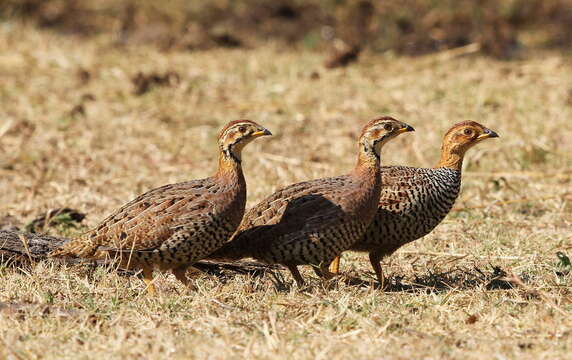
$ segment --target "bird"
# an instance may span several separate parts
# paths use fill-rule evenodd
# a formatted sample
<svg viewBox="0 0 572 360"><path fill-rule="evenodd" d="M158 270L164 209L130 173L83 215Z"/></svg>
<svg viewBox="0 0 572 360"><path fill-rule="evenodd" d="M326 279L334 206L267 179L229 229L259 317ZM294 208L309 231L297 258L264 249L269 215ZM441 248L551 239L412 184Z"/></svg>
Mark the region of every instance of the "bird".
<svg viewBox="0 0 572 360"><path fill-rule="evenodd" d="M392 254L402 246L420 238L431 232L448 214L459 194L461 185L462 163L467 150L486 139L500 137L497 133L474 121L464 121L454 125L445 133L442 144L440 159L435 168L422 168L402 166L385 166L381 168L382 189L375 218L361 239L353 244L349 250L360 252L368 252L370 261L381 287L385 288L385 280L380 263L381 259ZM336 257L328 269L334 274L338 274L340 257Z"/></svg>
<svg viewBox="0 0 572 360"><path fill-rule="evenodd" d="M349 247L362 236L376 212L381 186L381 180L379 176L380 160L380 152L383 145L400 134L415 130L408 125L391 117L385 116L370 121L363 128L358 142L359 150L357 164L349 174L335 177L315 179L290 185L277 191L250 209L245 215L238 229L229 242L207 258L214 260L236 260L247 257L251 257L268 264L282 264L289 269L298 286L302 287L305 283L298 269L298 265L311 265L316 273L325 278L330 278L327 267L334 258Z"/></svg>
<svg viewBox="0 0 572 360"><path fill-rule="evenodd" d="M227 241L239 225L244 214L246 201L246 184L241 165L241 152L246 145L256 138L272 134L269 130L250 120L236 120L228 123L220 132L218 138L219 155L217 172L212 176L207 178L166 185L150 190L129 202L114 212L95 227L78 238L65 244L60 248L50 253L50 257L69 256L84 258L100 258L104 256L111 256L117 258L122 268L142 270L148 295L153 296L156 292L153 282L153 269L171 270L177 279L186 285L190 285L185 273L192 264L213 252Z"/></svg>

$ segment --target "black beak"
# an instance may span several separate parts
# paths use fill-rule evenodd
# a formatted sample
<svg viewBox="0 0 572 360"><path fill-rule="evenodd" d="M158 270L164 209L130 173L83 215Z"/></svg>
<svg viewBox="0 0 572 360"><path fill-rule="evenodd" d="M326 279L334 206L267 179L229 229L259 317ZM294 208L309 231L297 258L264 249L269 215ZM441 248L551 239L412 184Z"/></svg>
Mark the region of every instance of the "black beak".
<svg viewBox="0 0 572 360"><path fill-rule="evenodd" d="M253 132L251 136L255 137L266 136L272 135L272 134L268 129L264 128L263 129L263 130L256 131L254 134Z"/></svg>
<svg viewBox="0 0 572 360"><path fill-rule="evenodd" d="M500 136L495 132L489 129L486 129L486 133L488 133L490 138L496 138Z"/></svg>
<svg viewBox="0 0 572 360"><path fill-rule="evenodd" d="M398 130L398 134L402 133L407 132L415 131L413 127L407 124L405 124L406 126L401 128Z"/></svg>
<svg viewBox="0 0 572 360"><path fill-rule="evenodd" d="M485 128L484 131L485 132L476 138L479 139L494 138L498 138L499 136L497 133L487 128Z"/></svg>

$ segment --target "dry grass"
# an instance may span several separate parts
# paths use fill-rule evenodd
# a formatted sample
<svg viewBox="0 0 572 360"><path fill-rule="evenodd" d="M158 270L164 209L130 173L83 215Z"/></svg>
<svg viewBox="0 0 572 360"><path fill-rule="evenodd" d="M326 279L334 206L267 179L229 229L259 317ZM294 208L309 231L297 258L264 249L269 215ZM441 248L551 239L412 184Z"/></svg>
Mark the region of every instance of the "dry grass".
<svg viewBox="0 0 572 360"><path fill-rule="evenodd" d="M189 293L169 275L158 275L159 298L145 299L141 280L101 269L63 267L51 261L24 268L0 268L0 357L5 358L193 358L399 358L527 359L571 357L572 345L572 276L569 266L558 267L557 250L572 256L572 82L572 58L558 53L531 54L526 61L498 62L482 57L433 56L414 59L364 55L359 65L335 71L323 71L320 54L285 52L271 45L254 50L216 50L192 53L162 53L147 47L115 48L103 37L88 42L5 23L0 28L0 214L30 220L39 212L66 205L88 213L87 226L94 225L108 213L140 192L166 183L207 176L215 170L216 149L214 140L219 127L228 120L245 117L261 122L277 135L251 145L243 156L251 204L290 182L342 173L354 165L356 132L365 121L380 114L390 114L415 126L417 133L402 137L385 149L384 163L429 166L436 162L442 133L457 120L474 119L499 132L502 138L482 144L471 151L465 165L463 190L455 211L429 236L406 247L384 262L386 273L392 277L392 291L384 293L369 286L374 278L364 255L346 254L341 270L364 280L363 284L347 284L340 278L326 285L309 273L311 289L299 292L286 272L260 277L199 275L196 292ZM167 76L165 81L151 82L149 90L138 96L131 80L140 72Z"/></svg>

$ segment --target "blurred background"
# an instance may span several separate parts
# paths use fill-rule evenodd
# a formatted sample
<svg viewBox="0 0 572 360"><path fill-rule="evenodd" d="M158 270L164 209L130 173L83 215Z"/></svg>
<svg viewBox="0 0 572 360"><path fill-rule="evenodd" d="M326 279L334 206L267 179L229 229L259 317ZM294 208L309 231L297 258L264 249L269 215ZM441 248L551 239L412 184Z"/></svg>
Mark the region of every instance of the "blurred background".
<svg viewBox="0 0 572 360"><path fill-rule="evenodd" d="M4 0L0 3L0 18L20 20L49 31L88 38L106 36L115 44L124 45L139 43L152 44L165 51L199 51L216 47L235 48L252 48L269 41L277 42L286 47L332 51L325 60L327 68L344 65L356 59L360 51L387 52L414 56L468 45L472 51L480 51L496 58L507 59L521 56L524 49L545 48L568 50L572 44L572 0L410 0L358 1L336 0L286 0L266 1L258 0L170 1L134 0L124 1L104 0Z"/></svg>

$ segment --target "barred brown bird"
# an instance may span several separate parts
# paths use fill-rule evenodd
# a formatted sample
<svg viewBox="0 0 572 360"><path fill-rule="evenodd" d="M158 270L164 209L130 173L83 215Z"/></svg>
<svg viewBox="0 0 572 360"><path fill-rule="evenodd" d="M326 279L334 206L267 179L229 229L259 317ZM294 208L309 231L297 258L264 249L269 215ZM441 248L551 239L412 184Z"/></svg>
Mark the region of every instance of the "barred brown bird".
<svg viewBox="0 0 572 360"><path fill-rule="evenodd" d="M389 117L383 117L371 121L363 128L359 141L359 153L357 165L349 174L337 177L318 179L291 185L278 191L248 211L237 231L229 243L208 258L234 260L245 257L252 257L267 263L279 263L285 265L291 272L298 285L302 286L304 282L297 268L298 265L311 264L318 273L328 277L327 265L343 251L347 249L362 236L375 214L380 191L380 179L379 175L381 147L389 140L404 132L413 131L413 127Z"/></svg>
<svg viewBox="0 0 572 360"><path fill-rule="evenodd" d="M107 254L118 257L122 267L141 269L150 295L155 292L152 282L152 268L171 269L178 280L187 284L185 273L189 266L216 250L226 242L236 229L244 214L246 198L246 185L241 166L241 152L245 145L257 137L271 135L270 131L250 120L236 120L226 125L219 134L219 167L217 173L209 178L167 185L148 191L125 205L111 215L96 227L79 238L66 244L60 249L52 252L50 256L100 257Z"/></svg>
<svg viewBox="0 0 572 360"><path fill-rule="evenodd" d="M420 238L429 233L441 222L451 209L460 191L462 163L466 150L485 139L499 137L495 132L474 121L465 121L455 125L445 134L442 145L440 161L435 168L420 168L400 166L389 166L381 168L382 189L376 216L363 237L351 246L350 251L369 252L370 261L380 284L385 285L380 262L382 258L390 255L403 245ZM334 274L339 272L339 256L333 262L330 269Z"/></svg>

